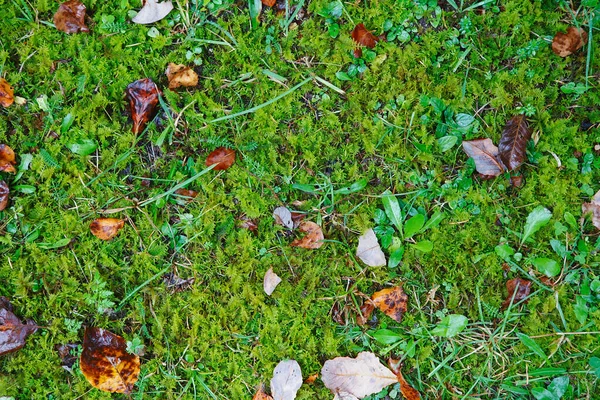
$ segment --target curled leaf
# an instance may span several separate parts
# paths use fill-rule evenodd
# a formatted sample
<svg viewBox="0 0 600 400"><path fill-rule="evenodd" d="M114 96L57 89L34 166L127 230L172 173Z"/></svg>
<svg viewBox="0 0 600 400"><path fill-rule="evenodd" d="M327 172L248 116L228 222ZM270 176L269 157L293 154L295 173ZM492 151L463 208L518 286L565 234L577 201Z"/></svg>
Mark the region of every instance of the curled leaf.
<svg viewBox="0 0 600 400"><path fill-rule="evenodd" d="M0 172L7 172L12 173L16 172L14 165L16 165L15 157L15 153L10 147L4 144L0 144Z"/></svg>
<svg viewBox="0 0 600 400"><path fill-rule="evenodd" d="M153 115L157 104L158 104L160 92L155 83L150 78L145 78L136 81L128 85L126 91L126 95L129 101L131 114L133 121L133 126L132 131L136 134L144 130L147 123Z"/></svg>
<svg viewBox="0 0 600 400"><path fill-rule="evenodd" d="M273 212L273 216L275 219L275 224L283 226L289 229L294 229L294 223L292 214L289 209L283 206L281 206L276 208Z"/></svg>
<svg viewBox="0 0 600 400"><path fill-rule="evenodd" d="M396 321L401 322L404 314L407 310L408 297L404 292L402 286L398 286L396 287L384 289L373 294L371 300L375 306L387 315Z"/></svg>
<svg viewBox="0 0 600 400"><path fill-rule="evenodd" d="M592 214L592 224L598 229L600 229L600 191L598 191L593 197L590 203L582 203L582 211L583 215L590 213ZM0 208L1 210L1 205Z"/></svg>
<svg viewBox="0 0 600 400"><path fill-rule="evenodd" d="M10 193L8 185L3 181L0 181L0 211L2 211L7 207Z"/></svg>
<svg viewBox="0 0 600 400"><path fill-rule="evenodd" d="M390 358L388 361L388 365L392 371L396 374L398 381L400 385L400 390L405 400L420 400L421 398L420 393L415 389L405 380L399 367L399 362Z"/></svg>
<svg viewBox="0 0 600 400"><path fill-rule="evenodd" d="M525 161L527 144L532 135L532 131L525 116L521 114L519 114L510 119L507 123L504 129L498 146L500 159L506 168L510 171L516 170Z"/></svg>
<svg viewBox="0 0 600 400"><path fill-rule="evenodd" d="M123 228L124 224L124 220L112 218L99 218L91 222L90 228L91 232L97 237L102 240L109 240L116 236L121 229Z"/></svg>
<svg viewBox="0 0 600 400"><path fill-rule="evenodd" d="M137 355L131 354L126 351L127 346L125 340L121 337L101 328L87 328L85 332L83 344L83 350L80 359L80 366L84 376L91 385L103 391L130 394L135 383L137 382L140 371L140 360Z"/></svg>
<svg viewBox="0 0 600 400"><path fill-rule="evenodd" d="M463 141L462 146L466 154L474 160L477 172L483 175L492 176L498 176L503 172L504 168L497 158L499 153L498 148L493 143L491 139L488 138L482 139L467 141Z"/></svg>
<svg viewBox="0 0 600 400"><path fill-rule="evenodd" d="M294 240L291 244L291 246L299 247L307 249L316 249L320 248L323 244L324 236L321 227L317 224L313 222L309 221L302 221L298 228L302 232L307 233L303 238Z"/></svg>
<svg viewBox="0 0 600 400"><path fill-rule="evenodd" d="M7 107L13 104L14 100L14 92L12 88L8 82L3 78L0 78L0 103L3 107Z"/></svg>
<svg viewBox="0 0 600 400"><path fill-rule="evenodd" d="M265 274L263 283L263 287L266 294L270 296L282 280L278 275L274 273L272 268L270 268Z"/></svg>
<svg viewBox="0 0 600 400"><path fill-rule="evenodd" d="M377 43L379 39L375 36L368 30L366 28L363 23L359 23L354 29L351 34L353 39L357 44L373 49Z"/></svg>
<svg viewBox="0 0 600 400"><path fill-rule="evenodd" d="M196 72L192 69L182 64L169 63L165 73L166 73L169 83L169 88L173 89L177 88L181 86L188 87L192 87L198 85L198 80L199 78Z"/></svg>
<svg viewBox="0 0 600 400"><path fill-rule="evenodd" d="M511 302L514 294L513 304L518 302L527 298L530 293L531 287L532 282L527 280L523 279L517 277L506 282L506 286L508 293L506 300L502 303L502 308L506 309Z"/></svg>
<svg viewBox="0 0 600 400"><path fill-rule="evenodd" d="M557 32L552 42L552 49L554 53L561 57L566 57L580 49L583 45L587 43L588 35L583 29L570 26L565 33Z"/></svg>
<svg viewBox="0 0 600 400"><path fill-rule="evenodd" d="M144 5L135 17L131 18L133 22L139 24L148 24L156 22L161 20L167 16L173 8L173 5L171 1L166 1L159 3L155 0L146 0Z"/></svg>
<svg viewBox="0 0 600 400"><path fill-rule="evenodd" d="M29 321L23 324L17 316L13 312L12 306L8 299L0 296L0 356L6 354L14 352L24 347L27 337L36 331L39 327L34 323Z"/></svg>
<svg viewBox="0 0 600 400"><path fill-rule="evenodd" d="M225 170L229 168L234 164L236 156L235 150L223 147L219 147L209 154L206 160L206 166L216 165L213 170Z"/></svg>
<svg viewBox="0 0 600 400"><path fill-rule="evenodd" d="M359 241L357 249L356 256L369 266L373 267L386 265L386 258L379 244L373 229L368 229L363 235L359 237Z"/></svg>
<svg viewBox="0 0 600 400"><path fill-rule="evenodd" d="M69 0L69 1L62 3L54 16L53 21L57 29L69 34L81 32L89 32L89 28L86 26L85 22L86 8L84 4L77 0Z"/></svg>
<svg viewBox="0 0 600 400"><path fill-rule="evenodd" d="M297 392L303 384L301 368L297 361L293 360L287 360L285 361L281 361L275 368L273 372L273 377L270 383L272 396L274 400L292 400L296 398Z"/></svg>

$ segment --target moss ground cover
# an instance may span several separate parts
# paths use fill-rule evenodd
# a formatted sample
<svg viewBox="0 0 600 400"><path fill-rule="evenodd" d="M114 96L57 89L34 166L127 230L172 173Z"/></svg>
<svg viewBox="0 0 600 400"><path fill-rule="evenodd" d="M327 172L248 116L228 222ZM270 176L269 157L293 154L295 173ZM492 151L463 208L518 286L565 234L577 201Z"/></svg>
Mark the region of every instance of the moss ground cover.
<svg viewBox="0 0 600 400"><path fill-rule="evenodd" d="M269 381L274 366L282 359L296 358L306 376L319 371L325 359L366 350L402 358L404 375L426 398L534 398L557 377L569 377L564 399L600 398L593 357L600 357L600 310L597 230L587 221L573 224L570 215L581 218L581 206L600 188L598 58L597 3L519 0L471 2L393 0L352 3L301 1L303 13L279 15L265 6L253 29L246 4L227 1L178 1L169 17L149 27L130 23L130 11L141 6L129 0L85 1L91 33L67 35L51 26L59 2L47 0L4 0L0 8L0 73L28 103L0 109L0 142L10 145L20 157L22 175L0 174L11 186L11 205L0 213L0 295L10 297L19 315L43 326L19 352L0 358L0 395L21 399L108 398L112 395L90 388L76 364L70 372L62 368L56 345L81 342L85 326L101 326L144 348L141 375L132 398L250 399L258 383ZM409 246L397 268L367 267L354 257L358 236L374 225L385 189L397 194L405 213L445 213L444 221L421 235L435 245L427 254ZM520 111L527 114L534 131L520 189L511 186L506 176L481 180L459 145L462 139L490 138L497 144L505 122ZM403 283L410 305L401 324L378 314L379 321L359 328L352 320L340 327L329 314L336 301L356 310L359 292L368 295L388 285ZM133 135L124 94L127 85L148 76L164 91L158 115L143 134ZM293 239L270 216L274 208L284 204L322 225L327 243L316 251L288 246ZM534 283L529 301L503 310L506 280L538 272L529 260L535 257L555 258L562 268L554 286ZM192 203L170 196L143 203L202 171L207 154L218 146L234 147L240 156L229 170L206 172L186 187L200 192ZM554 34L574 24L590 31L588 46L565 59L554 55L549 45ZM169 62L194 65L201 78L197 88L169 90L164 72ZM89 223L109 208L127 224L113 241L101 242L89 232ZM528 214L539 205L552 210L552 221L522 245L518 239ZM358 23L387 38L355 59L350 33ZM450 339L431 333L442 318L453 313L468 317L468 327ZM168 271L194 280L189 290L174 293L162 281ZM318 382L301 388L298 399L328 399L334 396ZM261 279L270 267L284 280L271 297L264 295ZM332 191L362 180L369 182L363 190L330 198ZM73 152L73 144L91 143L98 147L86 156ZM237 226L241 216L257 220L257 233ZM505 244L519 254L505 263L497 246ZM517 333L533 338L542 351L536 353ZM393 388L371 398L401 398ZM302 185L321 185L312 192Z"/></svg>

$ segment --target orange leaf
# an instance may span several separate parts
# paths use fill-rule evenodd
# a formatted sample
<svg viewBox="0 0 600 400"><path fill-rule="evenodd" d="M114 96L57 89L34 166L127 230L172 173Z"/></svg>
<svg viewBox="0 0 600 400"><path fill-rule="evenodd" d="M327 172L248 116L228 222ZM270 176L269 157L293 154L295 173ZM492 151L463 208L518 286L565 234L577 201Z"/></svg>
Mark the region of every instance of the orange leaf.
<svg viewBox="0 0 600 400"><path fill-rule="evenodd" d="M273 400L273 397L267 394L265 391L264 385L261 385L254 396L252 400Z"/></svg>
<svg viewBox="0 0 600 400"><path fill-rule="evenodd" d="M124 225L124 221L120 219L112 218L98 218L91 223L90 228L91 232L97 237L102 240L109 240L116 236L121 229L122 229Z"/></svg>
<svg viewBox="0 0 600 400"><path fill-rule="evenodd" d="M4 78L0 78L0 103L3 107L7 107L14 103L14 92L11 86L10 85Z"/></svg>
<svg viewBox="0 0 600 400"><path fill-rule="evenodd" d="M4 144L0 144L0 172L7 172L12 173L16 172L14 165L16 165L15 154L13 150L8 146Z"/></svg>
<svg viewBox="0 0 600 400"><path fill-rule="evenodd" d="M316 249L320 248L323 244L324 236L321 227L315 223L310 221L302 221L298 229L307 234L301 239L297 239L292 242L290 246L300 247L308 249Z"/></svg>
<svg viewBox="0 0 600 400"><path fill-rule="evenodd" d="M261 0L262 4L269 7L273 7L277 2L277 0Z"/></svg>
<svg viewBox="0 0 600 400"><path fill-rule="evenodd" d="M401 322L403 315L407 310L408 296L403 291L401 285L396 287L384 289L373 294L371 298L374 305L387 315L396 321Z"/></svg>
<svg viewBox="0 0 600 400"><path fill-rule="evenodd" d="M84 4L77 0L69 0L69 1L62 3L54 16L54 23L57 29L68 34L82 32L89 32L89 28L85 25L85 16L86 8Z"/></svg>
<svg viewBox="0 0 600 400"><path fill-rule="evenodd" d="M9 197L9 193L10 193L8 185L3 181L0 181L0 211L4 210L6 207L8 203Z"/></svg>
<svg viewBox="0 0 600 400"><path fill-rule="evenodd" d="M206 160L206 166L217 164L214 168L214 170L225 170L229 168L234 164L235 160L235 150L223 147L219 147L209 154Z"/></svg>
<svg viewBox="0 0 600 400"><path fill-rule="evenodd" d="M561 57L566 57L578 50L588 41L588 34L581 28L576 28L572 26L568 28L567 33L557 32L552 43L552 48L553 52Z"/></svg>
<svg viewBox="0 0 600 400"><path fill-rule="evenodd" d="M136 381L137 382L140 371L140 360L138 356L133 354L127 353L125 340L121 337L101 328L87 328L85 332L83 344L83 350L80 359L80 366L84 376L91 385L103 391L130 394Z"/></svg>
<svg viewBox="0 0 600 400"><path fill-rule="evenodd" d="M507 308L511 301L514 295L513 305L519 301L526 299L530 293L531 287L532 282L530 281L519 278L510 279L506 284L508 295L502 305L503 309Z"/></svg>
<svg viewBox="0 0 600 400"><path fill-rule="evenodd" d="M182 188L177 190L174 193L185 198L185 200L189 202L193 201L193 199L197 197L198 193L197 191Z"/></svg>
<svg viewBox="0 0 600 400"><path fill-rule="evenodd" d="M304 383L307 384L313 384L319 376L319 373L315 373L315 374L310 375L305 379Z"/></svg>
<svg viewBox="0 0 600 400"><path fill-rule="evenodd" d="M360 45L365 46L369 48L374 48L379 39L375 36L368 30L365 27L363 23L359 23L354 29L351 34L354 41Z"/></svg>
<svg viewBox="0 0 600 400"><path fill-rule="evenodd" d="M169 88L173 89L177 88L181 86L188 87L192 87L198 85L199 78L196 72L192 69L182 64L169 63L165 73L166 73L169 83Z"/></svg>
<svg viewBox="0 0 600 400"><path fill-rule="evenodd" d="M409 384L404 378L399 367L398 361L394 360L391 357L388 361L388 365L394 374L396 374L398 381L400 385L400 390L405 400L420 400L421 398L420 393Z"/></svg>
<svg viewBox="0 0 600 400"><path fill-rule="evenodd" d="M150 78L144 78L136 81L128 85L126 91L126 95L129 100L131 113L133 121L133 133L137 134L143 130L150 119L153 115L157 104L158 104L160 92L155 83Z"/></svg>

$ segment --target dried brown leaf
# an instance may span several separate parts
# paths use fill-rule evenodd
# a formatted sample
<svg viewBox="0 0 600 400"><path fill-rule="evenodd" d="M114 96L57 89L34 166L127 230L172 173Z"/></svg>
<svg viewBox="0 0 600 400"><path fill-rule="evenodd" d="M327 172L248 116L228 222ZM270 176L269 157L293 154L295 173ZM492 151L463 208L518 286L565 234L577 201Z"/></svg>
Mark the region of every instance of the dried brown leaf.
<svg viewBox="0 0 600 400"><path fill-rule="evenodd" d="M59 356L61 360L61 366L65 369L70 371L72 367L77 360L77 356L74 353L78 347L78 343L66 343L68 344L60 345L58 344L54 346L55 350L57 351Z"/></svg>
<svg viewBox="0 0 600 400"><path fill-rule="evenodd" d="M263 287L266 294L270 296L282 280L281 279L278 275L274 273L272 268L270 268L265 274L263 283Z"/></svg>
<svg viewBox="0 0 600 400"><path fill-rule="evenodd" d="M171 1L166 1L159 3L155 0L146 0L142 8L135 17L131 18L133 22L139 24L148 24L156 22L161 20L167 16L173 8L173 5Z"/></svg>
<svg viewBox="0 0 600 400"><path fill-rule="evenodd" d="M236 156L235 150L223 147L219 147L209 154L206 160L206 166L217 165L212 169L217 170L225 170L229 168L234 164Z"/></svg>
<svg viewBox="0 0 600 400"><path fill-rule="evenodd" d="M527 298L530 293L531 287L532 282L527 280L522 279L518 277L507 281L506 285L508 293L506 300L502 303L502 308L506 309L510 303L513 296L514 295L513 305L518 302Z"/></svg>
<svg viewBox="0 0 600 400"><path fill-rule="evenodd" d="M400 385L400 390L405 400L420 400L421 398L420 393L415 389L405 380L399 367L399 362L390 358L388 361L388 365L392 371L396 374L398 381Z"/></svg>
<svg viewBox="0 0 600 400"><path fill-rule="evenodd" d="M369 48L374 48L377 43L379 39L375 36L368 30L366 28L363 23L359 23L354 29L351 34L354 41L361 46L365 46Z"/></svg>
<svg viewBox="0 0 600 400"><path fill-rule="evenodd" d="M54 24L58 30L62 31L69 34L81 32L89 32L89 28L86 26L85 22L86 8L84 4L77 0L69 0L69 1L62 3L53 18Z"/></svg>
<svg viewBox="0 0 600 400"><path fill-rule="evenodd" d="M265 388L264 385L261 385L258 389L254 396L252 400L273 400L273 397L269 395L265 392Z"/></svg>
<svg viewBox="0 0 600 400"><path fill-rule="evenodd" d="M384 289L373 294L371 300L374 306L396 321L401 322L404 314L407 310L408 297L404 292L402 286L398 286L396 287Z"/></svg>
<svg viewBox="0 0 600 400"><path fill-rule="evenodd" d="M590 203L582 203L582 211L583 215L590 213L592 214L592 224L598 229L600 229L600 191L598 191L593 197ZM1 200L0 203L0 211L1 209ZM1 196L1 190L0 193Z"/></svg>
<svg viewBox="0 0 600 400"><path fill-rule="evenodd" d="M372 300L368 300L364 302L360 308L360 312L356 317L356 323L360 326L367 324L372 314L375 309L375 305L370 301Z"/></svg>
<svg viewBox="0 0 600 400"><path fill-rule="evenodd" d="M90 223L90 229L92 233L97 237L102 240L109 240L116 236L121 229L123 228L124 224L124 220L113 218L98 218Z"/></svg>
<svg viewBox="0 0 600 400"><path fill-rule="evenodd" d="M198 85L199 78L197 73L192 69L182 64L169 63L165 73L166 73L169 83L169 89L174 89L182 86L187 87L192 87Z"/></svg>
<svg viewBox="0 0 600 400"><path fill-rule="evenodd" d="M319 375L319 373L315 373L308 376L304 381L305 384L312 384L318 379Z"/></svg>
<svg viewBox="0 0 600 400"><path fill-rule="evenodd" d="M273 216L275 219L275 224L283 226L289 229L293 229L295 225L293 220L293 216L289 209L283 206L281 206L276 208L273 212Z"/></svg>
<svg viewBox="0 0 600 400"><path fill-rule="evenodd" d="M163 281L166 287L174 293L184 291L190 289L195 280L195 278L184 279L180 277L176 274L172 272L163 275Z"/></svg>
<svg viewBox="0 0 600 400"><path fill-rule="evenodd" d="M14 352L24 347L27 337L36 331L38 327L35 323L28 321L24 325L20 320L13 312L13 307L7 298L0 296L0 356L6 354Z"/></svg>
<svg viewBox="0 0 600 400"><path fill-rule="evenodd" d="M84 376L91 385L103 391L130 394L136 381L137 382L140 371L140 360L138 356L127 352L125 340L121 337L101 328L87 328L84 335L83 350L80 359L80 366Z"/></svg>
<svg viewBox="0 0 600 400"><path fill-rule="evenodd" d="M12 88L8 82L3 78L0 78L0 103L3 107L7 107L13 104L14 100L14 92Z"/></svg>
<svg viewBox="0 0 600 400"><path fill-rule="evenodd" d="M386 260L385 255L381 249L373 229L368 229L363 235L359 237L359 241L356 253L356 256L369 266L373 267L386 265Z"/></svg>
<svg viewBox="0 0 600 400"><path fill-rule="evenodd" d="M8 186L4 181L0 181L0 211L2 211L7 207L9 198L10 191Z"/></svg>
<svg viewBox="0 0 600 400"><path fill-rule="evenodd" d="M128 85L125 93L129 101L133 124L132 132L137 134L144 130L147 123L154 114L157 103L158 105L160 91L152 80L148 78L144 78L136 81Z"/></svg>
<svg viewBox="0 0 600 400"><path fill-rule="evenodd" d="M294 240L290 245L307 249L317 249L321 247L324 243L324 236L321 227L315 223L310 221L302 221L297 229L307 234L303 238Z"/></svg>
<svg viewBox="0 0 600 400"><path fill-rule="evenodd" d="M16 172L15 166L16 164L14 151L7 145L3 144L0 144L0 172L7 172L12 173Z"/></svg>
<svg viewBox="0 0 600 400"><path fill-rule="evenodd" d="M498 148L500 159L509 171L517 170L524 161L525 161L527 144L533 133L525 116L520 114L510 119L507 123L503 131Z"/></svg>
<svg viewBox="0 0 600 400"><path fill-rule="evenodd" d="M491 139L487 138L485 139L481 139L466 141L462 142L463 149L468 156L474 159L477 172L487 176L498 176L503 172L504 168L498 159L498 148L493 143Z"/></svg>
<svg viewBox="0 0 600 400"><path fill-rule="evenodd" d="M257 232L258 228L258 224L257 224L256 220L251 219L246 216L243 216L238 219L238 227L249 230L253 232Z"/></svg>
<svg viewBox="0 0 600 400"><path fill-rule="evenodd" d="M587 43L588 35L586 31L581 28L570 26L565 33L557 32L552 42L552 49L554 53L561 57L566 57L580 49L583 45Z"/></svg>

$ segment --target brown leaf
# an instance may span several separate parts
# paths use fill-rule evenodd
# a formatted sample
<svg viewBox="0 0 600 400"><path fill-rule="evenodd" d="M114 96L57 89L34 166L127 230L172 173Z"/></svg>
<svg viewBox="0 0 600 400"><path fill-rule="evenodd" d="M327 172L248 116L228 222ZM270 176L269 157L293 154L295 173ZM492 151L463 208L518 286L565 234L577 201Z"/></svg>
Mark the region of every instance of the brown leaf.
<svg viewBox="0 0 600 400"><path fill-rule="evenodd" d="M332 307L331 311L331 316L333 321L341 325L346 325L347 321L347 307L339 302L335 302Z"/></svg>
<svg viewBox="0 0 600 400"><path fill-rule="evenodd" d="M219 147L209 154L206 160L205 166L210 166L216 164L213 170L225 170L229 168L234 164L236 156L235 150L223 147Z"/></svg>
<svg viewBox="0 0 600 400"><path fill-rule="evenodd" d="M90 228L91 232L97 237L102 240L109 240L116 236L121 229L123 228L124 224L124 220L113 218L99 218L91 222Z"/></svg>
<svg viewBox="0 0 600 400"><path fill-rule="evenodd" d="M91 385L103 391L130 394L136 381L137 382L140 371L140 360L138 356L133 354L127 353L125 340L121 337L101 328L87 328L84 335L83 350L80 359L80 366L84 376Z"/></svg>
<svg viewBox="0 0 600 400"><path fill-rule="evenodd" d="M600 229L600 191L598 191L593 197L590 203L582 203L582 212L584 216L589 213L593 214L592 215L592 224L598 229ZM0 210L2 209L0 200ZM1 196L1 190L0 193Z"/></svg>
<svg viewBox="0 0 600 400"><path fill-rule="evenodd" d="M272 268L270 268L265 274L263 283L263 287L266 294L270 296L282 280L281 279L278 275L274 273Z"/></svg>
<svg viewBox="0 0 600 400"><path fill-rule="evenodd" d="M7 107L14 103L14 92L11 86L10 85L4 78L0 78L0 103L3 107Z"/></svg>
<svg viewBox="0 0 600 400"><path fill-rule="evenodd" d="M585 44L587 43L588 35L582 28L577 28L572 26L568 28L567 33L557 32L552 43L552 49L554 53L561 57L566 57L578 50Z"/></svg>
<svg viewBox="0 0 600 400"><path fill-rule="evenodd" d="M503 131L498 148L499 148L499 158L509 171L517 170L524 161L525 161L527 144L533 133L525 116L520 114L510 119L507 123Z"/></svg>
<svg viewBox="0 0 600 400"><path fill-rule="evenodd" d="M252 232L257 232L258 228L256 221L251 219L246 216L243 216L238 219L238 227L249 230Z"/></svg>
<svg viewBox="0 0 600 400"><path fill-rule="evenodd" d="M468 156L474 159L477 172L487 176L498 176L503 172L504 168L498 159L498 148L493 143L491 139L487 138L485 139L481 139L466 141L462 142L463 149Z"/></svg>
<svg viewBox="0 0 600 400"><path fill-rule="evenodd" d="M148 24L156 22L161 20L167 16L173 8L172 1L166 1L159 3L155 0L146 0L141 10L132 19L133 22L139 24Z"/></svg>
<svg viewBox="0 0 600 400"><path fill-rule="evenodd" d="M265 392L265 388L264 385L260 385L255 395L254 395L252 400L273 400L273 397L272 397Z"/></svg>
<svg viewBox="0 0 600 400"><path fill-rule="evenodd" d="M275 219L275 224L283 226L289 229L293 229L295 225L293 220L293 216L290 210L284 206L276 207L273 212L273 216Z"/></svg>
<svg viewBox="0 0 600 400"><path fill-rule="evenodd" d="M261 0L262 4L269 7L273 7L277 2L277 0Z"/></svg>
<svg viewBox="0 0 600 400"><path fill-rule="evenodd" d="M356 323L360 326L367 324L375 308L375 306L372 302L371 300L366 300L360 308L360 312L356 317Z"/></svg>
<svg viewBox="0 0 600 400"><path fill-rule="evenodd" d="M369 48L374 48L379 39L375 36L368 30L365 27L363 23L359 23L354 29L351 34L354 41L361 46L365 46Z"/></svg>
<svg viewBox="0 0 600 400"><path fill-rule="evenodd" d="M190 289L195 280L195 278L184 279L180 277L175 273L171 272L164 275L163 277L163 281L165 285L170 291L174 293L179 292Z"/></svg>
<svg viewBox="0 0 600 400"><path fill-rule="evenodd" d="M157 103L158 104L160 92L155 83L150 78L145 78L136 81L128 85L125 93L129 101L131 114L133 121L133 133L137 134L144 130L147 123L154 114Z"/></svg>
<svg viewBox="0 0 600 400"><path fill-rule="evenodd" d="M175 195L176 194L185 198L183 199L189 202L193 201L193 199L197 197L198 193L197 191L182 188L175 191Z"/></svg>
<svg viewBox="0 0 600 400"><path fill-rule="evenodd" d="M177 88L181 86L188 87L192 87L198 85L198 80L199 78L196 72L192 69L182 64L169 63L165 73L166 73L169 83L169 89L173 89Z"/></svg>
<svg viewBox="0 0 600 400"><path fill-rule="evenodd" d="M321 247L324 243L324 236L321 227L315 223L310 221L302 221L298 228L302 232L307 234L301 239L297 239L292 242L291 246L299 247L307 249L317 249Z"/></svg>
<svg viewBox="0 0 600 400"><path fill-rule="evenodd" d="M8 185L3 181L0 181L0 211L2 211L7 207L10 193Z"/></svg>
<svg viewBox="0 0 600 400"><path fill-rule="evenodd" d="M319 376L319 373L314 373L316 374L309 375L304 381L305 384L313 384Z"/></svg>
<svg viewBox="0 0 600 400"><path fill-rule="evenodd" d="M9 146L4 144L0 144L0 172L7 172L12 173L16 172L14 165L16 165L15 157L15 153Z"/></svg>
<svg viewBox="0 0 600 400"><path fill-rule="evenodd" d="M403 291L402 286L398 286L396 287L384 289L373 294L371 300L376 307L397 322L401 322L404 314L407 310L408 296Z"/></svg>
<svg viewBox="0 0 600 400"><path fill-rule="evenodd" d="M35 323L28 321L24 325L20 320L13 312L13 307L7 298L0 296L0 356L6 354L14 352L24 347L27 337L36 331L38 327Z"/></svg>
<svg viewBox="0 0 600 400"><path fill-rule="evenodd" d="M396 374L398 381L400 385L400 390L405 400L420 400L421 398L420 393L415 389L405 380L399 367L399 362L390 358L388 361L388 365L392 371Z"/></svg>
<svg viewBox="0 0 600 400"><path fill-rule="evenodd" d="M77 359L77 356L73 354L78 347L78 343L66 343L68 344L60 345L58 344L54 346L55 349L58 353L61 360L61 366L65 369L70 371L72 366L73 366Z"/></svg>
<svg viewBox="0 0 600 400"><path fill-rule="evenodd" d="M513 305L520 301L526 299L530 293L531 287L532 282L530 281L519 278L515 278L507 281L506 285L508 293L506 300L502 303L502 308L506 309L510 303L513 296L514 295Z"/></svg>
<svg viewBox="0 0 600 400"><path fill-rule="evenodd" d="M57 29L69 34L81 32L89 32L89 28L85 25L86 6L77 0L69 0L69 1L62 3L54 16L54 23Z"/></svg>

